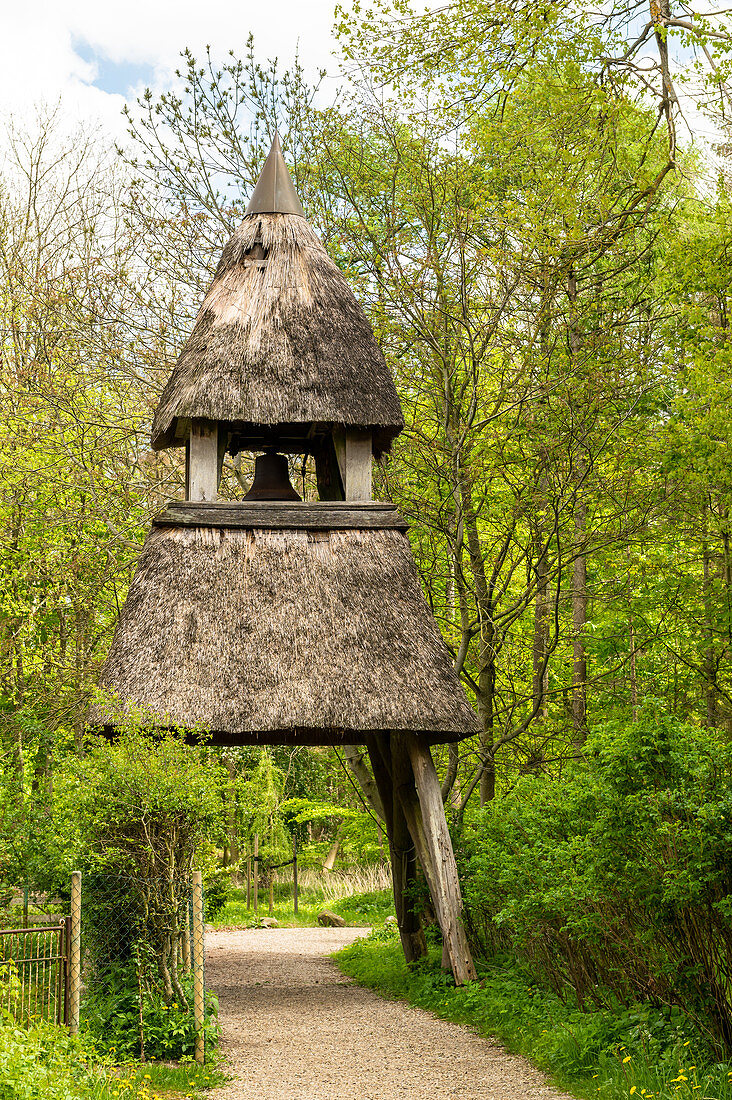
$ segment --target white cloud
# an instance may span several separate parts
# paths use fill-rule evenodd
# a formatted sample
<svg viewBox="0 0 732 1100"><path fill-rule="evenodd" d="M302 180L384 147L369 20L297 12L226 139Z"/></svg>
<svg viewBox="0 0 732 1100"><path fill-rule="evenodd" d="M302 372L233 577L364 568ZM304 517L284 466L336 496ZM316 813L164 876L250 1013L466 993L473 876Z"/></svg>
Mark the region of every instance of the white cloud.
<svg viewBox="0 0 732 1100"><path fill-rule="evenodd" d="M208 4L195 0L31 0L25 4L6 6L0 22L0 111L29 116L38 101L55 102L61 97L64 113L71 120L97 121L115 136L123 133L120 112L125 100L135 97L125 78L134 66L144 66L133 83L149 83L159 91L171 85L181 49L188 46L199 56L209 43L216 57L224 58L230 49L242 56L249 32L254 33L257 56L262 60L277 55L285 66L292 61L299 44L301 61L311 73L322 67L334 71L332 28L334 0L280 0L276 3L248 0L220 0Z"/></svg>

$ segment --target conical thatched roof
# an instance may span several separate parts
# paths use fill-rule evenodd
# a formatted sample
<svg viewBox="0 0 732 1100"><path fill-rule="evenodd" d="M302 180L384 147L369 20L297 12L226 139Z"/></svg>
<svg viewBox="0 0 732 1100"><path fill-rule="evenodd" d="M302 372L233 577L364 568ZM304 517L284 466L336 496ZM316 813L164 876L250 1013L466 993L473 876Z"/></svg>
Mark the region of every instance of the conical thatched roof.
<svg viewBox="0 0 732 1100"><path fill-rule="evenodd" d="M423 597L406 535L397 528L317 530L158 526L146 540L99 684L117 698L114 705L97 704L90 715L93 725L114 725L120 712L141 708L155 725L208 729L221 744L362 742L367 731L415 730L434 742L457 740L477 731L476 717L453 670L451 659Z"/></svg>
<svg viewBox="0 0 732 1100"><path fill-rule="evenodd" d="M226 246L193 328L161 397L153 422L152 443L155 450L184 442L186 421L192 417L229 422L246 435L253 426L295 425L348 426L374 430L374 452L385 450L403 426L402 412L391 375L365 315L344 278L303 216L292 212L262 212L262 207L293 210L291 203L282 205L284 163L279 152L262 176L262 196L253 195L252 208Z"/></svg>

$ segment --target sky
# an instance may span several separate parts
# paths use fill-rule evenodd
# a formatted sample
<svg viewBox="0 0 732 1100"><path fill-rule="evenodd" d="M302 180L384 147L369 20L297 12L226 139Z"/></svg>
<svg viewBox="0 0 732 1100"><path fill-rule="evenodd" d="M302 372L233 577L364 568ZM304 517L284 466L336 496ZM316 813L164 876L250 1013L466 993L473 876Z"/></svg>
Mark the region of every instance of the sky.
<svg viewBox="0 0 732 1100"><path fill-rule="evenodd" d="M285 68L299 47L300 61L312 76L321 67L335 74L338 66L332 55L335 43L331 33L335 0L117 0L27 0L23 3L3 4L0 16L0 114L31 118L38 102L61 103L66 119L98 123L116 139L125 133L120 110L147 85L159 93L172 85L181 50L187 46L200 56L209 43L215 56L224 59L230 49L242 57L249 32L254 34L257 58L263 60L277 55Z"/></svg>

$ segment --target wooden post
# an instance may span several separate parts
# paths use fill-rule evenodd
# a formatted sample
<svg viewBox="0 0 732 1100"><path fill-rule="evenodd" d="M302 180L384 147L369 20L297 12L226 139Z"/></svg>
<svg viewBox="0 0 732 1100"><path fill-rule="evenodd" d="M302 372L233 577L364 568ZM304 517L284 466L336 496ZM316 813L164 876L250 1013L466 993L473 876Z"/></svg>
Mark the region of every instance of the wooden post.
<svg viewBox="0 0 732 1100"><path fill-rule="evenodd" d="M388 735L377 734L367 737L367 745L377 787L383 808L389 844L395 909L400 936L406 961L410 963L427 955L427 944L417 911L409 890L416 878L417 857L405 815L392 778L391 752Z"/></svg>
<svg viewBox="0 0 732 1100"><path fill-rule="evenodd" d="M343 432L334 432L333 439L345 500L372 500L372 431L348 428Z"/></svg>
<svg viewBox="0 0 732 1100"><path fill-rule="evenodd" d="M218 431L216 422L212 421L194 419L191 423L188 452L188 500L193 501L201 501L212 502L217 500L218 494Z"/></svg>
<svg viewBox="0 0 732 1100"><path fill-rule="evenodd" d="M195 1058L197 1062L203 1063L205 1059L204 1018L204 940L203 895L202 873L194 870L192 878L193 926L192 930L194 967L193 990L195 1041Z"/></svg>
<svg viewBox="0 0 732 1100"><path fill-rule="evenodd" d="M297 840L296 835L293 835L293 902L294 914L298 915L298 876L297 853Z"/></svg>
<svg viewBox="0 0 732 1100"><path fill-rule="evenodd" d="M444 810L439 782L428 744L412 732L392 735L405 748L410 762L418 798L418 815L407 790L400 788L400 798L405 793L406 799L402 798L408 822L411 813L413 819L410 829L427 877L456 984L462 984L477 978L462 919L462 898L455 859ZM420 847L425 847L424 853L419 852ZM431 872L427 876L428 864ZM411 804L408 812L406 803Z"/></svg>
<svg viewBox="0 0 732 1100"><path fill-rule="evenodd" d="M258 891L259 869L258 855L259 851L259 836L257 832L254 837L253 866L253 906L255 914L258 912Z"/></svg>
<svg viewBox="0 0 732 1100"><path fill-rule="evenodd" d="M73 871L71 878L71 908L70 937L68 963L69 976L68 999L68 1024L70 1034L77 1035L79 1031L81 980L81 887L82 878L81 872Z"/></svg>
<svg viewBox="0 0 732 1100"><path fill-rule="evenodd" d="M252 863L251 855L248 853L246 864L246 905L248 912L251 908L251 885Z"/></svg>
<svg viewBox="0 0 732 1100"><path fill-rule="evenodd" d="M270 867L269 878L268 903L269 916L272 916L274 909L273 898L274 872Z"/></svg>

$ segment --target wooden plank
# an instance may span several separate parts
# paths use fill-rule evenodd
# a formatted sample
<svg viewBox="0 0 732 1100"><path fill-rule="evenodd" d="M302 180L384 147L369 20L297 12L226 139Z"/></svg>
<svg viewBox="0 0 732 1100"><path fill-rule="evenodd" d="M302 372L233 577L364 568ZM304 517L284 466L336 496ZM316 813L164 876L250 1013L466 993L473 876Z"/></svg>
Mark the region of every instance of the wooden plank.
<svg viewBox="0 0 732 1100"><path fill-rule="evenodd" d="M215 502L218 495L218 428L216 422L196 419L191 422L188 456L188 497L190 501Z"/></svg>
<svg viewBox="0 0 732 1100"><path fill-rule="evenodd" d="M345 500L350 501L367 501L372 499L372 432L347 428L345 435Z"/></svg>
<svg viewBox="0 0 732 1100"><path fill-rule="evenodd" d="M418 795L425 841L429 849L430 861L435 877L436 893L432 896L438 906L438 917L456 984L462 984L477 978L462 918L463 904L454 853L445 815L439 782L428 744L413 733L406 732L401 736L408 752Z"/></svg>
<svg viewBox="0 0 732 1100"><path fill-rule="evenodd" d="M357 503L335 501L321 502L285 502L279 501L227 503L195 502L172 502L153 521L154 526L255 528L266 529L317 529L321 530L366 529L381 529L394 528L405 532L409 526L392 504L372 501Z"/></svg>

